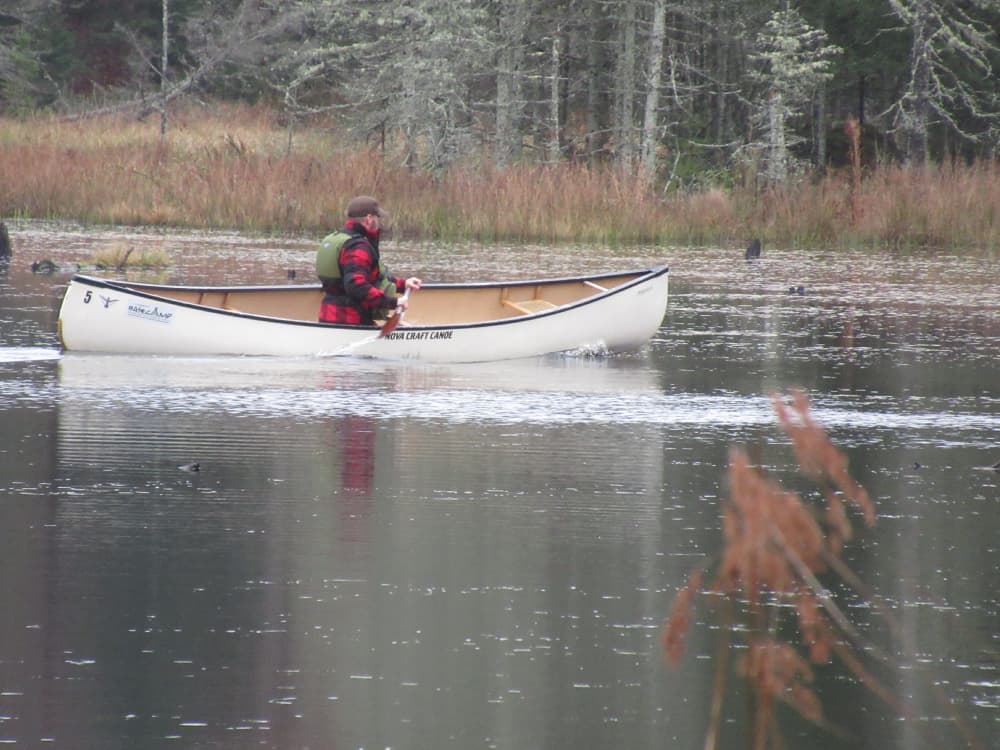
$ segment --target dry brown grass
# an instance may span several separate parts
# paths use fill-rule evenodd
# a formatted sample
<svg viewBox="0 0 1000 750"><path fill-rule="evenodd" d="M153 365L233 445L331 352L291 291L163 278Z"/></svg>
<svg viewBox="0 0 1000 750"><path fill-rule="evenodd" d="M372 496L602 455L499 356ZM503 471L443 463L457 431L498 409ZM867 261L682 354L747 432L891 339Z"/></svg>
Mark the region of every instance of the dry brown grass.
<svg viewBox="0 0 1000 750"><path fill-rule="evenodd" d="M96 251L91 260L94 266L100 269L108 269L120 271L131 269L145 269L164 268L170 265L170 258L167 252L161 248L149 248L138 250L132 245L122 242L114 242Z"/></svg>
<svg viewBox="0 0 1000 750"><path fill-rule="evenodd" d="M846 458L811 416L808 399L803 392L772 398L779 424L789 437L802 474L817 485L821 503L808 502L801 494L788 490L751 463L743 449L731 449L727 476L729 493L722 507L722 551L707 589L703 585L707 564L697 567L675 598L662 632L663 655L672 666L680 662L698 594L705 591L718 601L725 647L717 651L716 675L706 749L717 747L730 637L740 637L743 647L735 668L751 692L748 746L755 750L784 747L777 721L777 704L787 705L803 717L848 739L850 733L827 723L819 696L813 688L814 666L836 660L863 685L900 715L912 717L910 706L881 681L868 661L877 667L894 666L890 651L867 641L820 582L820 576L836 575L885 616L890 633L896 631L891 612L849 569L840 556L844 544L852 538L851 509L869 526L875 523L875 508L866 490L850 474ZM978 748L982 745L943 694L940 701L952 714L955 725L968 747Z"/></svg>
<svg viewBox="0 0 1000 750"><path fill-rule="evenodd" d="M0 118L0 216L77 219L84 222L241 228L248 231L320 233L339 223L343 206L355 193L376 193L393 212L399 237L630 244L740 244L758 236L770 246L931 246L995 253L1000 246L1000 168L991 164L910 170L888 166L859 179L858 174L832 174L822 179L760 194L751 188L664 194L644 189L639 181L615 167L565 163L553 165L525 164L498 171L486 159L472 158L438 175L404 167L401 150L389 139L385 150L353 147L338 136L335 122L313 122L290 133L271 110L216 104L209 107L178 108L172 114L167 145L161 145L157 118L141 122L121 116L71 122L47 116L24 121Z"/></svg>

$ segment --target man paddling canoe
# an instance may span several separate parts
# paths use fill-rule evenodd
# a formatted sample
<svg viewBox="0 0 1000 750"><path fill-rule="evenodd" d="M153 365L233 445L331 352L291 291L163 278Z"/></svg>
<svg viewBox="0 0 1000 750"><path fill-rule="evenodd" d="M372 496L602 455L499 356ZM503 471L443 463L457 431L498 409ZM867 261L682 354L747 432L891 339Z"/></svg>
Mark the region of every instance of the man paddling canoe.
<svg viewBox="0 0 1000 750"><path fill-rule="evenodd" d="M323 286L325 295L321 303L319 322L361 325L374 325L374 319L381 311L395 310L397 315L404 312L408 303L407 296L399 293L420 288L421 280L416 277L389 277L381 261L379 245L382 222L387 217L376 199L369 196L357 196L348 203L344 228L329 235L321 242L316 261L317 274Z"/></svg>

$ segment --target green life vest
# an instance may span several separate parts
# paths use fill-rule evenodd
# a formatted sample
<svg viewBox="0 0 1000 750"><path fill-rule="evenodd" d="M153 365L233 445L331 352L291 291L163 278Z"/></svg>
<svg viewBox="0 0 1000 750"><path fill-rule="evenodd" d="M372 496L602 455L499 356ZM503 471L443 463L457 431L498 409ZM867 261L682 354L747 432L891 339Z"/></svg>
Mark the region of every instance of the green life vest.
<svg viewBox="0 0 1000 750"><path fill-rule="evenodd" d="M342 230L327 235L321 242L316 257L316 272L321 281L327 282L342 279L343 274L339 262L341 252L346 242L354 236ZM378 265L379 273L377 285L385 294L392 297L396 297L396 284L388 275L387 270L380 258Z"/></svg>
<svg viewBox="0 0 1000 750"><path fill-rule="evenodd" d="M337 231L327 236L321 241L316 258L316 268L317 276L323 280L341 279L342 273L339 262L340 253L345 243L350 239L351 235L343 231Z"/></svg>

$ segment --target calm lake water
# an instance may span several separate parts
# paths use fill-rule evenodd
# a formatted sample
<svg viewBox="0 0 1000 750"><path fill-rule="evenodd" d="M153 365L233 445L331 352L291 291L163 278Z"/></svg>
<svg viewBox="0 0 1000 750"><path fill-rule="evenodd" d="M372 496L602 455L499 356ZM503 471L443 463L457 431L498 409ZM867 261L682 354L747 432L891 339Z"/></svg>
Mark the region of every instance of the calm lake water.
<svg viewBox="0 0 1000 750"><path fill-rule="evenodd" d="M435 281L562 275L670 262L672 298L662 329L642 352L606 358L571 357L459 366L381 363L361 359L285 360L139 358L61 353L55 333L56 308L69 275L32 275L31 261L82 262L115 243L162 250L175 260L163 281L284 283L290 270L307 279L315 241L13 223L14 257L0 281L0 743L26 748L294 748L578 750L701 747L711 705L715 620L701 603L684 660L676 671L663 665L660 626L691 567L720 549L719 510L728 448L746 445L777 479L801 489L787 441L776 427L767 394L800 386L878 507L879 521L850 545L847 558L857 573L888 599L903 637L892 646L902 665L878 675L913 704L915 716L900 721L836 664L817 669L817 686L828 718L850 736L839 738L782 713L786 747L914 748L963 746L932 686L941 688L986 748L1000 746L1000 473L985 468L1000 459L1000 273L996 260L841 252L807 253L766 249L760 262L745 263L740 248L692 250L453 246L388 243L390 267ZM723 747L744 747L743 701L736 682L726 700ZM858 601L844 609L875 642L886 643L880 622Z"/></svg>

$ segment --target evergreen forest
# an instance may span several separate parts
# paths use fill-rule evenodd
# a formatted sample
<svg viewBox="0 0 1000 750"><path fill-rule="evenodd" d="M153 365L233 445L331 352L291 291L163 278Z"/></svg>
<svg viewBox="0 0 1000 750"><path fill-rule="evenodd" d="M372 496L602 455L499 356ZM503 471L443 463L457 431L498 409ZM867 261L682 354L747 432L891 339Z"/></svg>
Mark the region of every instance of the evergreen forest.
<svg viewBox="0 0 1000 750"><path fill-rule="evenodd" d="M73 119L113 112L160 120L164 139L170 136L170 110L178 100L259 104L279 112L290 136L320 121L358 143L387 151L404 167L438 174L457 162L490 165L573 163L615 165L656 190L778 183L850 164L852 136L866 165L964 164L996 160L1000 143L1000 89L994 71L1000 61L1000 0L341 0L6 0L0 8L0 116L15 119L46 113Z"/></svg>

